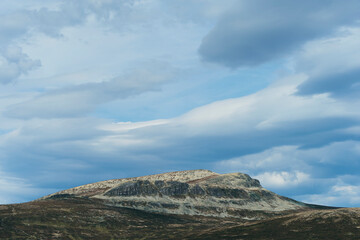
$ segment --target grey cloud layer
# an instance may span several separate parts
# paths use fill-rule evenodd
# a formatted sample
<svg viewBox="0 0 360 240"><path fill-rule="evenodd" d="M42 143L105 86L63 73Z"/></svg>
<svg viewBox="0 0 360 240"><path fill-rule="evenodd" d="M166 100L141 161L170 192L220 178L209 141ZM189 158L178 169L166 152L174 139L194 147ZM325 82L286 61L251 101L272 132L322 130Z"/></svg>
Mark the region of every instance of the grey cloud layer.
<svg viewBox="0 0 360 240"><path fill-rule="evenodd" d="M209 34L204 39L198 51L204 60L217 63L234 68L244 66L253 66L287 55L307 41L329 34L337 27L346 24L350 24L359 18L358 13L360 10L360 4L357 0L343 1L335 0L317 1L286 1L251 0L243 1L233 8L235 9L227 13L223 17Z"/></svg>
<svg viewBox="0 0 360 240"><path fill-rule="evenodd" d="M195 1L191 4L195 4L199 7L190 9L186 6L179 14L179 6L185 5L180 1L174 1L170 3L167 1L140 1L130 0L124 1L108 0L104 1L70 0L63 0L54 5L54 3L46 3L51 6L44 5L44 7L37 8L13 10L8 13L0 15L0 51L14 45L18 44L22 39L31 37L37 34L44 34L48 36L57 38L62 36L62 32L65 28L81 26L90 21L94 21L103 26L104 32L109 31L119 31L123 32L130 29L146 28L152 24L159 25L164 24L164 22L176 21L181 18L183 20L189 17L189 11L191 9L192 21L200 21L199 12L203 18L206 16L218 16L223 11L218 10L219 6L224 9L233 1L230 1L226 4L220 4L215 1L205 2ZM11 61L3 54L0 58L0 83L5 84L15 80L21 76L40 66L41 59L32 60L31 57L24 54L21 62L17 61ZM160 19L167 14L166 21ZM163 8L167 8L165 12ZM167 7L160 7L162 5Z"/></svg>
<svg viewBox="0 0 360 240"><path fill-rule="evenodd" d="M358 44L360 40L360 28L345 28L330 38L314 41L307 44L296 58L296 70L300 72L305 72L309 77L307 81L299 85L297 94L302 95L308 95L322 93L330 93L332 97L341 98L358 98L360 91L360 45Z"/></svg>
<svg viewBox="0 0 360 240"><path fill-rule="evenodd" d="M113 116L84 117L93 115L99 105L112 101L136 96L145 92L158 90L178 73L166 64L156 64L136 65L134 71L106 81L78 84L47 91L30 100L10 106L4 103L1 107L2 114L17 121L0 134L0 174L2 169L8 174L0 178L0 188L10 182L10 176L20 176L41 188L64 188L110 178L149 174L162 171L215 167L227 172L235 169L253 174L273 184L274 189L286 195L298 196L302 194L345 194L345 189L353 189L350 179L354 179L353 184L360 183L356 177L359 166L360 123L358 90L360 73L359 30L354 22L357 18L359 10L359 1L268 1L227 1L224 9L218 9L220 1L196 1L195 7L185 5L180 1L165 1L148 1L64 1L50 9L24 10L0 17L0 41L1 51L0 80L5 84L38 67L41 62L33 59L19 48L13 47L18 39L40 33L57 39L66 27L84 27L87 21L93 21L104 31L123 30L131 23L140 23L132 30L137 33L151 24L166 23L177 20L171 16L164 19L162 14L168 10L174 11L180 3L181 9L176 13L187 23L181 26L191 27L194 22L203 21L209 24L219 16L224 16L205 38L199 50L204 60L232 67L253 66L284 56L291 56L295 73L254 94L239 98L229 99L202 106L176 118L134 123L111 123L103 118ZM54 83L43 81L44 85L35 85L43 90ZM160 58L172 61L171 57L164 50ZM32 189L21 181L14 179L19 186ZM238 7L229 12L227 8L236 2ZM338 30L344 24L354 24L344 30ZM136 56L146 57L146 53L134 51ZM186 56L186 61L196 56L195 52ZM202 90L199 86L192 91L193 95ZM218 73L214 67L207 76ZM175 39L185 37L172 32ZM114 76L119 74L119 70L108 73ZM34 91L29 85L23 90ZM158 36L165 39L166 32ZM343 97L352 95L351 101ZM295 55L288 55L297 48ZM318 184L310 184L314 178ZM149 103L141 105L144 110ZM135 59L136 64L144 59Z"/></svg>
<svg viewBox="0 0 360 240"><path fill-rule="evenodd" d="M111 101L118 99L122 99L150 91L157 91L161 89L161 85L171 80L172 75L171 68L166 64L159 64L153 63L145 65L134 72L128 74L123 76L117 77L111 80L98 83L88 83L48 92L26 102L20 103L9 107L5 115L9 117L28 119L36 117L41 118L74 117L79 117L91 112L99 105Z"/></svg>
<svg viewBox="0 0 360 240"><path fill-rule="evenodd" d="M24 10L0 16L0 49L4 49L1 57L0 55L0 83L6 84L16 79L20 76L41 65L40 60L33 60L27 55L23 53L19 47L14 46L16 40L26 35L37 31L52 36L60 36L60 31L63 27L75 25L82 21L82 14L79 14L79 11L66 11L66 9L62 9L58 11L54 11L43 8L39 10Z"/></svg>
<svg viewBox="0 0 360 240"><path fill-rule="evenodd" d="M360 68L353 70L332 75L333 76L323 76L311 79L298 87L298 94L306 95L320 93L328 93L326 92L332 93L332 96L339 97L339 96L344 97L357 97L360 90Z"/></svg>
<svg viewBox="0 0 360 240"><path fill-rule="evenodd" d="M244 66L253 66L295 53L296 72L308 74L309 79L299 86L296 94L307 95L322 93L330 93L332 97L356 98L360 91L359 43L358 13L360 9L360 3L356 1L324 1L320 2L308 1L295 2L287 1L257 1L244 1L237 5L237 9L227 12L209 34L204 39L198 51L204 60L221 64L234 68Z"/></svg>
<svg viewBox="0 0 360 240"><path fill-rule="evenodd" d="M50 9L45 7L37 9L24 9L11 12L7 14L0 15L0 49L3 53L0 57L0 83L8 83L27 73L31 70L41 65L39 60L35 60L23 53L19 53L16 60L7 57L6 53L8 48L12 48L18 43L19 39L28 37L32 35L41 34L45 34L51 37L61 37L63 29L67 27L74 27L86 23L89 17L93 17L98 21L106 24L109 28L116 29L122 29L131 23L138 22L146 22L146 18L135 19L134 9L138 5L133 1L87 1L83 0L77 1L69 0L65 0L59 2L55 9ZM142 7L139 7L135 10L140 11Z"/></svg>
<svg viewBox="0 0 360 240"><path fill-rule="evenodd" d="M276 146L291 144L309 148L325 145L335 141L342 141L348 139L359 139L358 135L342 131L347 128L359 125L359 117L354 110L358 102L349 105L341 103L336 103L327 97L311 98L292 96L294 86L284 86L271 88L247 97L218 102L196 109L173 121L163 126L161 125L133 131L136 137L138 133L140 139L152 136L162 133L159 151L155 146L151 149L164 158L189 159L208 162L218 160L219 157L226 158L258 152ZM164 146L173 151L161 151ZM332 109L325 109L331 104ZM318 109L324 109L320 113Z"/></svg>
<svg viewBox="0 0 360 240"><path fill-rule="evenodd" d="M56 174L69 176L76 179L80 177L90 180L89 173L100 178L98 169L103 169L110 177L113 173L118 176L122 169L127 169L129 175L133 171L139 173L139 166L145 167L144 174L149 173L154 169L165 171L170 169L207 168L211 165L222 160L240 157L285 145L292 145L309 156L306 160L292 164L296 159L273 161L259 167L256 173L252 167L241 170L250 170L259 175L265 167L270 171L276 169L279 164L283 166L277 170L290 171L280 177L294 179L313 174L319 168L324 169L316 176L322 179L330 178L336 165L338 174L355 174L357 156L347 157L347 164L339 171L340 164L333 154L324 156L325 159L319 162L319 152L310 150L340 142L351 141L355 142L360 141L359 123L360 116L357 110L359 102L348 103L339 101L335 102L330 98L324 95L306 97L293 95L298 85L307 78L303 76L294 76L288 79L288 84L278 84L252 95L240 98L216 102L193 110L178 118L140 123L125 123L113 124L85 118L80 120L74 119L34 119L19 129L1 136L3 159L6 168L12 171L16 169L26 169L21 175L44 187L50 188L60 181L54 178L54 168L58 169ZM316 192L314 188L310 191L307 184L291 193L295 196L306 192L321 193L328 190L334 182L328 182ZM342 148L332 148L340 156ZM257 163L244 158L249 165ZM21 162L13 161L22 158L27 160ZM66 183L66 179L62 178L61 182ZM44 183L44 178L51 179ZM63 166L64 162L70 168ZM299 168L302 172L295 172Z"/></svg>
<svg viewBox="0 0 360 240"><path fill-rule="evenodd" d="M21 48L13 46L9 46L4 52L2 56L0 54L0 83L8 83L17 78L22 74L26 74L31 70L41 66L40 60L34 60L30 59L27 55L23 53Z"/></svg>

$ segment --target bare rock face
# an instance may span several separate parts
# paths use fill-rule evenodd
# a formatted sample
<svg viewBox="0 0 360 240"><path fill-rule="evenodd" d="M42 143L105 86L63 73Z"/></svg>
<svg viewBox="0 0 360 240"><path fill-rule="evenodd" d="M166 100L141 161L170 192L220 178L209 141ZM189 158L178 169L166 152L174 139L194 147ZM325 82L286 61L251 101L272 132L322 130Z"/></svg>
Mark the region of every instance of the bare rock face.
<svg viewBox="0 0 360 240"><path fill-rule="evenodd" d="M126 207L153 212L179 214L230 217L235 217L247 219L260 219L290 211L294 211L307 208L305 204L278 195L263 188L258 180L252 179L249 175L241 173L220 174L205 170L192 170L190 171L182 171L125 179L118 179L90 184L66 190L50 195L44 198L60 198L63 196L73 196L94 198L103 200L108 205Z"/></svg>

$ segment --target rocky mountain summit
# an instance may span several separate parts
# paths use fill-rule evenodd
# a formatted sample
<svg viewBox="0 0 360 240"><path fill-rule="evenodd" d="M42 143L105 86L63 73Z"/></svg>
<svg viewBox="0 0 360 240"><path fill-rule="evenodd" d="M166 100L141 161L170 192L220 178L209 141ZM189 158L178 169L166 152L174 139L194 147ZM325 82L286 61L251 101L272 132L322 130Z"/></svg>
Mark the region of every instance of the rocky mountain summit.
<svg viewBox="0 0 360 240"><path fill-rule="evenodd" d="M117 179L89 184L58 192L41 199L56 199L70 197L83 197L101 200L107 205L111 206L132 208L149 212L224 217L234 217L246 219L263 219L274 215L278 215L288 212L309 208L306 204L281 196L263 188L258 180L252 179L249 175L241 173L220 174L207 170L192 170L188 171L182 171L131 178Z"/></svg>
<svg viewBox="0 0 360 240"><path fill-rule="evenodd" d="M52 194L31 202L19 204L0 205L0 239L167 239L246 239L283 240L292 239L296 240L311 239L317 240L328 239L355 240L360 239L360 209L335 208L305 204L276 194L263 188L258 181L243 173L218 174L207 170L190 170L132 178L116 179L84 185Z"/></svg>

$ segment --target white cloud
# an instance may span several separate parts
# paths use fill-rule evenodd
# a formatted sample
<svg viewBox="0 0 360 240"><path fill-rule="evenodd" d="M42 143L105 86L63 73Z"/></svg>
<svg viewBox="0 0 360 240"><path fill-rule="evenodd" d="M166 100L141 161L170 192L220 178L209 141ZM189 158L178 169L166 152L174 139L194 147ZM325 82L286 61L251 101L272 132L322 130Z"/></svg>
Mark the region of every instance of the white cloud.
<svg viewBox="0 0 360 240"><path fill-rule="evenodd" d="M347 103L333 100L327 95L318 95L305 97L293 95L298 85L307 78L302 75L288 76L281 84L274 84L265 89L253 94L244 97L225 100L212 103L195 109L172 121L181 129L183 127L192 131L191 135L232 135L236 133L243 135L250 135L263 132L264 133L268 130L273 130L304 131L299 134L308 134L306 129L301 130L301 123L306 128L307 121L337 118L352 118L359 119L360 115L355 111L358 101ZM322 126L312 126L318 128L326 127L326 123ZM297 123L299 128L289 125ZM292 129L287 129L291 127L295 127ZM287 134L295 134L290 132Z"/></svg>
<svg viewBox="0 0 360 240"><path fill-rule="evenodd" d="M342 206L354 207L358 207L360 200L360 185L355 185L345 184L341 182L333 186L332 186L330 190L321 194L314 194L299 196L298 199L308 203L314 203L322 205L344 207Z"/></svg>
<svg viewBox="0 0 360 240"><path fill-rule="evenodd" d="M358 43L360 40L360 27L344 27L331 37L313 41L306 43L302 50L295 58L296 71L303 72L309 76L308 80L298 86L299 94L312 94L329 92L334 96L351 97L353 98L357 96L360 90L359 86L360 78L360 48Z"/></svg>
<svg viewBox="0 0 360 240"><path fill-rule="evenodd" d="M296 57L296 70L300 72L305 72L312 77L316 77L322 75L330 75L341 72L360 67L360 47L358 43L360 39L360 28L356 27L343 27L336 32L333 36L312 41L305 44L302 49Z"/></svg>
<svg viewBox="0 0 360 240"><path fill-rule="evenodd" d="M83 84L47 92L38 96L33 99L9 107L5 114L7 117L22 118L26 119L37 117L41 118L74 117L81 117L93 111L98 105L118 99L122 99L150 91L159 91L162 85L171 80L173 73L172 68L165 64L153 62L145 65L141 67L137 70L128 74L114 78L108 81Z"/></svg>
<svg viewBox="0 0 360 240"><path fill-rule="evenodd" d="M299 171L289 172L284 171L280 172L265 172L258 175L252 176L257 179L262 183L264 187L269 188L282 188L297 187L297 186L305 183L306 182L310 181L310 175L306 173Z"/></svg>
<svg viewBox="0 0 360 240"><path fill-rule="evenodd" d="M32 70L40 66L41 64L39 60L34 60L30 59L27 55L23 53L21 47L12 46L8 46L0 57L0 83L8 83L12 81L22 75L27 73Z"/></svg>
<svg viewBox="0 0 360 240"><path fill-rule="evenodd" d="M216 164L216 168L222 171L230 171L230 169L242 172L245 172L253 174L257 174L268 171L268 170L293 171L297 169L303 169L307 167L302 164L299 158L299 151L297 146L279 146L264 151L259 153L251 154L247 155L226 160L220 161Z"/></svg>
<svg viewBox="0 0 360 240"><path fill-rule="evenodd" d="M144 16L138 12L143 9L146 4L132 1L77 1L66 0L55 3L57 4L42 2L41 4L37 3L32 7L26 4L19 10L16 6L13 10L0 15L0 49L6 49L0 58L0 83L8 83L18 78L22 75L40 66L40 60L33 60L25 54L21 53L21 49L16 49L12 46L16 44L27 43L33 37L39 35L43 37L44 34L53 38L64 37L63 32L66 28L71 28L78 27L90 21L91 16L95 17L95 21L99 24L103 23L103 26L113 26L113 29L125 29L127 24L133 26L139 23L143 23L150 19L150 15L146 14L146 19L135 20L135 16ZM103 27L103 33L107 31ZM116 21L112 16L116 16Z"/></svg>

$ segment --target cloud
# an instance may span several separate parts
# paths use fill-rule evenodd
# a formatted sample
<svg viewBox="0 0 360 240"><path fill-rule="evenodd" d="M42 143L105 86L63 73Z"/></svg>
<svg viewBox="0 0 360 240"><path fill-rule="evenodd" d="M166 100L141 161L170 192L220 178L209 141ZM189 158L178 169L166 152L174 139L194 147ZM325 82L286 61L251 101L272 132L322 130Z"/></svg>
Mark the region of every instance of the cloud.
<svg viewBox="0 0 360 240"><path fill-rule="evenodd" d="M99 20L105 21L111 21L114 15L121 15L134 7L134 1L131 0L127 1L91 1L81 0L77 1L67 0L57 1L57 4L42 2L41 7L23 8L14 11L14 10L6 14L0 15L0 43L7 43L25 34L39 32L53 37L57 37L61 36L61 30L67 27L71 27L83 24L87 21L89 16L92 15Z"/></svg>
<svg viewBox="0 0 360 240"><path fill-rule="evenodd" d="M188 0L186 5L182 3L184 2L180 0L176 0L170 1L162 0L161 3L168 12L173 16L177 17L183 21L205 22L215 20L217 19L226 12L233 7L237 0L228 0L220 2L216 0Z"/></svg>
<svg viewBox="0 0 360 240"><path fill-rule="evenodd" d="M104 26L102 29L104 33L110 27L114 30L125 29L130 25L135 25L135 23L145 22L150 18L150 14L146 19L133 19L138 15L133 12L142 9L145 3L134 1L79 1L65 0L56 2L56 4L43 2L42 7L23 8L10 11L4 14L0 14L0 49L5 49L0 56L0 83L8 83L36 68L41 66L40 60L33 60L27 55L22 52L21 48L15 46L21 44L38 35L42 36L45 35L54 38L62 38L64 29L74 27L78 27L92 21Z"/></svg>
<svg viewBox="0 0 360 240"><path fill-rule="evenodd" d="M27 73L32 70L41 66L40 60L32 60L27 54L23 53L21 48L16 46L29 35L36 33L42 33L53 37L57 37L61 35L60 31L65 27L80 24L84 19L84 13L81 13L82 9L76 9L71 5L73 5L71 0L68 4L63 4L60 10L51 10L47 8L43 8L34 10L27 10L23 9L0 15L0 49L5 49L0 56L0 83L5 84L10 82Z"/></svg>
<svg viewBox="0 0 360 240"><path fill-rule="evenodd" d="M278 193L319 203L320 196L336 197L334 203L347 193L352 195L355 202L358 195L355 178L359 168L360 114L357 109L360 103L356 96L359 71L359 31L355 25L360 4L356 1L295 2L279 1L197 1L186 6L180 1L81 1L59 1L59 2L0 15L0 41L1 57L0 78L3 83L11 82L37 68L42 60L44 68L27 78L32 81L3 85L2 123L7 125L0 133L0 153L4 175L0 180L0 188L15 182L21 188L62 189L95 181L175 170L209 168L223 172L236 171L246 172L263 180L263 185ZM123 106L135 99L138 110L130 105L125 111L143 112L146 119L154 108L148 106L155 102L160 107L175 108L179 105L170 101L194 101L197 107L204 102L198 94L215 92L219 96L206 96L206 103L227 96L230 88L233 96L239 96L239 92L230 82L248 76L262 79L280 65L272 66L270 70L256 68L250 73L239 69L236 74L230 74L227 69L212 69L199 65L195 50L202 36L219 16L223 16L213 30L204 38L199 50L203 60L231 67L253 66L285 56L290 56L293 74L274 82L268 87L251 95L218 101L194 109L178 117L141 122L127 122L113 123L105 119L122 118ZM180 74L166 63L138 64L145 59L164 59L187 69ZM161 90L167 91L154 101L151 95L142 94ZM52 74L61 75L67 73L67 80L47 77ZM186 79L170 86L166 84L176 78ZM110 114L98 113L106 107L111 109ZM78 64L58 63L58 58ZM83 71L81 83L75 79ZM133 70L123 73L128 66L133 66ZM49 57L47 50L57 48ZM35 41L38 47L29 46ZM130 99L119 104L121 99ZM186 104L188 109L195 104ZM209 91L203 88L219 89Z"/></svg>
<svg viewBox="0 0 360 240"><path fill-rule="evenodd" d="M320 147L306 149L295 146L280 146L268 149L262 152L256 153L221 161L218 164L219 169L235 169L248 172L257 175L272 168L282 172L293 172L299 169L307 172L312 175L330 177L334 175L334 168L338 174L342 175L347 173L352 174L356 173L358 165L357 159L360 154L360 146L359 141L339 141Z"/></svg>
<svg viewBox="0 0 360 240"><path fill-rule="evenodd" d="M359 183L360 185L359 179L352 184L346 184L342 183L341 179L339 179L337 184L331 187L330 190L322 194L318 194L304 195L298 197L299 200L309 203L314 203L322 205L330 206L347 207L357 207L360 200L360 190Z"/></svg>
<svg viewBox="0 0 360 240"><path fill-rule="evenodd" d="M165 64L157 62L153 62L139 67L139 69L122 76L116 77L108 81L92 83L87 83L55 90L47 92L33 99L9 107L5 114L9 117L26 119L35 117L40 118L77 117L85 115L93 111L98 105L118 99L122 99L137 95L150 91L159 91L163 84L171 80L172 76L172 68Z"/></svg>
<svg viewBox="0 0 360 240"><path fill-rule="evenodd" d="M10 46L23 46L25 50L30 56L23 54L21 65L9 60L4 54L0 54L0 83L8 83L41 66L39 61L45 61L44 68L49 67L47 54L42 55L45 59L33 60L31 54L38 54L40 50L47 53L51 51L56 58L63 56L62 54L53 49L46 49L49 37L58 39L57 48L65 47L58 42L72 41L71 49L75 49L73 54L75 59L80 58L75 54L88 54L89 50L84 53L78 50L86 45L87 35L95 33L85 32L89 28L97 29L96 35L104 35L103 39L110 39L107 34L117 35L121 31L121 36L115 40L121 45L128 38L127 49L122 49L112 46L110 54L104 49L108 57L114 58L114 62L110 63L101 63L109 65L120 59L124 61L128 55L130 59L144 57L148 52L148 47L143 48L144 43L136 44L139 39L153 28L154 36L144 36L148 42L155 42L151 45L162 47L164 41L158 41L157 35L165 39L165 35L172 35L173 38L177 38L183 28L185 19L195 19L198 23L203 17L215 18L228 7L232 1L220 4L215 1L192 1L196 7L185 6L181 1L174 1L170 3L166 1L137 1L133 0L119 1L112 0L100 1L93 1L81 0L77 1L63 0L55 3L43 1L30 3L19 3L0 14L0 50L10 48ZM121 57L113 57L115 48L122 52ZM38 44L46 43L37 50L31 46L34 42ZM82 59L82 68L88 68L83 62L89 63ZM103 56L96 51L90 51L95 55ZM81 32L78 36L73 32ZM136 53L133 48L142 53ZM169 50L163 50L167 55ZM182 11L178 11L180 4ZM165 53L158 53L158 57ZM54 67L57 71L61 67ZM168 26L175 25L174 29ZM184 44L184 39L179 43ZM79 42L74 41L75 37ZM198 33L200 27L196 29Z"/></svg>
<svg viewBox="0 0 360 240"><path fill-rule="evenodd" d="M124 177L179 169L219 167L221 162L223 171L239 171L272 180L272 189L281 194L294 197L306 194L323 194L336 183L336 175L357 174L358 167L357 162L360 136L358 131L359 121L358 102L336 101L325 94L305 96L294 95L299 85L308 78L303 75L295 75L280 80L263 90L248 96L220 101L197 108L176 118L137 123L111 123L103 120L87 118L47 118L53 115L48 115L43 119L36 118L26 121L23 126L3 135L1 141L4 166L8 172L15 172L36 185L46 188L73 186L82 183L116 177ZM142 88L138 89L138 81L125 82L118 85L113 82L109 85L101 83L82 86L68 91L76 96L83 91L92 95L84 99L93 103L99 101L97 89L111 98L118 97L122 93L124 85L130 84L131 94L143 91L146 85L146 90L153 89L154 83L162 83L162 80L149 80L149 83L141 83ZM24 105L24 109L29 108L29 114L21 117L41 116L37 110ZM52 108L61 110L61 106ZM27 159L20 162L16 159ZM76 102L70 101L70 106Z"/></svg>
<svg viewBox="0 0 360 240"><path fill-rule="evenodd" d="M308 81L303 84L299 86L298 94L306 95L310 94L323 93L331 93L332 96L337 97L352 97L360 92L360 68L336 74L317 77L312 78Z"/></svg>
<svg viewBox="0 0 360 240"><path fill-rule="evenodd" d="M298 72L304 72L309 76L308 80L299 85L297 94L302 95L306 95L322 93L330 93L332 97L351 98L357 97L360 92L360 48L358 43L360 40L360 28L356 27L351 28L343 28L342 30L338 31L336 35L330 38L323 39L310 42L304 46L302 52L295 57L295 67Z"/></svg>
<svg viewBox="0 0 360 240"><path fill-rule="evenodd" d="M303 172L298 171L290 172L283 171L281 172L265 172L258 175L252 176L255 178L259 180L264 183L271 188L277 188L286 186L287 187L296 187L301 184L310 180L310 175Z"/></svg>
<svg viewBox="0 0 360 240"><path fill-rule="evenodd" d="M107 143L107 148L121 149L125 139L139 139L143 140L132 148L127 147L127 151L139 153L155 155L163 159L170 159L181 162L185 159L190 162L205 163L215 162L221 159L242 156L266 150L273 147L287 145L294 145L304 148L310 148L322 146L338 141L350 140L359 138L358 134L346 130L359 124L359 116L357 112L357 102L349 103L337 102L325 95L321 95L306 97L293 95L298 84L289 82L303 79L303 76L295 76L287 80L288 84L275 85L251 95L244 97L215 102L195 109L183 115L155 126L134 129L124 134L117 135L118 125L109 126L114 129L114 134L109 136Z"/></svg>
<svg viewBox="0 0 360 240"><path fill-rule="evenodd" d="M65 27L74 26L84 22L86 19L86 9L82 8L74 1L68 1L62 2L56 10L52 10L46 7L44 7L37 9L21 9L16 11L12 11L6 14L0 15L0 45L7 45L22 36L36 32L43 33L53 37L57 37L61 36L60 31Z"/></svg>
<svg viewBox="0 0 360 240"><path fill-rule="evenodd" d="M360 166L358 160L360 156L360 141L343 141L329 144L325 146L308 149L303 149L296 146L280 146L268 149L262 152L247 155L221 161L216 163L216 169L221 172L238 171L248 173L261 181L263 186L277 193L310 203L340 206L355 206L354 199L360 197L359 192L354 191L352 195L353 199L344 199L344 195L341 189L347 190L337 186L357 185L355 183L359 181L357 172Z"/></svg>
<svg viewBox="0 0 360 240"><path fill-rule="evenodd" d="M76 1L70 0L60 0L55 3L43 1L37 4L21 4L19 9L15 8L9 11L4 14L0 14L0 44L6 45L15 39L27 34L41 33L53 37L61 37L63 29L69 27L76 27L91 22L96 22L103 27L104 31L110 30L120 30L129 29L140 25L149 26L149 24L158 24L159 22L153 20L158 20L165 15L160 1L149 1L127 0L122 1L112 0L80 0ZM223 9L225 4L214 4L215 0L209 3L203 2L198 4L196 12L200 12L204 9L214 8L213 5L218 6L222 5ZM182 3L181 1L170 3L165 0L163 4L168 6L171 11L175 12ZM194 7L189 9L194 10ZM211 11L215 12L215 9Z"/></svg>
<svg viewBox="0 0 360 240"><path fill-rule="evenodd" d="M108 134L105 130L100 129L99 125L108 124L108 121L94 118L72 118L70 119L39 119L29 120L25 122L19 127L0 135L0 153L2 157L1 165L5 172L14 176L23 178L28 182L40 188L46 188L53 183L58 182L49 188L60 188L57 184L66 182L68 184L85 176L92 171L96 172L95 168L101 169L102 162L108 157L99 154L96 146L94 145L95 139ZM84 178L91 182L90 175ZM95 160L96 164L90 163Z"/></svg>
<svg viewBox="0 0 360 240"><path fill-rule="evenodd" d="M6 84L17 78L22 74L26 74L30 71L42 65L39 60L34 60L30 59L27 55L23 53L21 48L14 46L9 46L0 57L0 83Z"/></svg>
<svg viewBox="0 0 360 240"><path fill-rule="evenodd" d="M330 34L338 27L343 25L355 23L353 22L358 19L358 12L360 8L360 2L353 0L349 1L329 0L320 2L310 1L289 1L283 0L279 1L250 0L241 2L234 6L232 11L227 12L210 32L203 40L199 49L199 52L204 61L218 63L233 68L244 66L254 66L281 57L285 56L302 46L306 42Z"/></svg>

